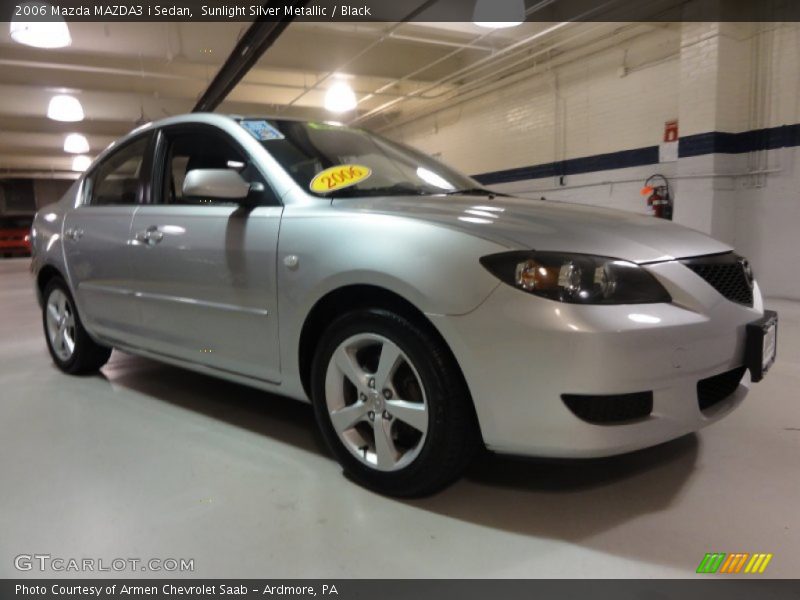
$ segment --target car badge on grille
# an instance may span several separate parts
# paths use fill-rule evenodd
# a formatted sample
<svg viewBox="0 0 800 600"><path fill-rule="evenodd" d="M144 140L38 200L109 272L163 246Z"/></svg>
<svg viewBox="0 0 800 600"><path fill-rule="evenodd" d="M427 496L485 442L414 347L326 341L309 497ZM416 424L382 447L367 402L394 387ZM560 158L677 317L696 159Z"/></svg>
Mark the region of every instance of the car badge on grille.
<svg viewBox="0 0 800 600"><path fill-rule="evenodd" d="M754 278L752 269L750 264L748 260L740 257L739 262L742 268L747 284L752 291L754 287Z"/></svg>

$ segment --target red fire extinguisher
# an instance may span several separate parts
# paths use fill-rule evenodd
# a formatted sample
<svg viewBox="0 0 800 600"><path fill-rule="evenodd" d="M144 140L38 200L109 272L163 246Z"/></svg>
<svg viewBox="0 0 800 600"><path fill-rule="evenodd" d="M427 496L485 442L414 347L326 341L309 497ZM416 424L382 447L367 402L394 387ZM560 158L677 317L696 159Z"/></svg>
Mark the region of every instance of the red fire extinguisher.
<svg viewBox="0 0 800 600"><path fill-rule="evenodd" d="M644 196L648 196L647 201L647 206L651 209L651 213L654 217L670 220L672 219L672 212L673 206L669 183L665 176L659 174L654 174L647 179L640 193ZM660 180L657 185L655 180Z"/></svg>

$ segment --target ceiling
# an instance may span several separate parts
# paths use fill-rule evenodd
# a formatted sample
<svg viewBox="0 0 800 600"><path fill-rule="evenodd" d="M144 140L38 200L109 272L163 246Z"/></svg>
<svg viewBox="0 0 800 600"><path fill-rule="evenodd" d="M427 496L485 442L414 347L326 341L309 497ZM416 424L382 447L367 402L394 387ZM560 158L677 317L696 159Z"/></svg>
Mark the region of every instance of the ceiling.
<svg viewBox="0 0 800 600"><path fill-rule="evenodd" d="M446 101L455 95L480 89L531 65L548 63L577 50L593 51L593 45L616 43L618 37L639 35L650 26L639 24L589 23L527 23L511 29L486 30L469 23L294 23L290 26L218 108L218 112L337 119L373 128ZM10 40L8 23L0 23L0 176L63 176L70 173L72 157L63 151L64 134L76 131L87 136L93 156L137 124L190 111L249 23L232 22L204 23L69 23L72 44L68 48L45 50L20 45ZM339 117L323 109L323 97L328 86L343 77L357 93L358 109ZM72 93L82 102L87 119L78 123L62 123L46 118L48 101L56 93Z"/></svg>

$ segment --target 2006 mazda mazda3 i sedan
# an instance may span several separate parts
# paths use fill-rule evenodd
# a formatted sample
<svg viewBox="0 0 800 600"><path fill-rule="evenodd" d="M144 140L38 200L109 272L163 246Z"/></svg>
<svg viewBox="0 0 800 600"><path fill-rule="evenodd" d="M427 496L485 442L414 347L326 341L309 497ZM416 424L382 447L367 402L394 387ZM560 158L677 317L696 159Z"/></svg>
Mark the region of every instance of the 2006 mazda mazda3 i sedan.
<svg viewBox="0 0 800 600"><path fill-rule="evenodd" d="M416 151L359 129L325 123L195 114L144 125L107 149L57 204L40 211L33 224L33 266L47 344L56 366L70 374L97 371L117 348L313 403L323 436L347 472L361 484L391 495L427 494L456 479L479 448L522 455L573 457L608 456L654 445L699 429L729 413L774 361L777 314L766 310L747 262L726 245L697 232L659 219L577 205L513 198L488 191L473 180Z"/></svg>

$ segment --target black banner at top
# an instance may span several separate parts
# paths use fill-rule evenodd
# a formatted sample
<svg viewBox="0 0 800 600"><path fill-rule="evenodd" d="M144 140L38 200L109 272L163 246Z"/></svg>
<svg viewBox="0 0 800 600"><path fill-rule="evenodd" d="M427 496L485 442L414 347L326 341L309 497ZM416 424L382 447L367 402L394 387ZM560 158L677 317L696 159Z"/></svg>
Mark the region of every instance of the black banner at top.
<svg viewBox="0 0 800 600"><path fill-rule="evenodd" d="M201 21L209 22L295 19L310 22L388 22L407 21L430 22L516 22L524 20L538 22L590 21L632 22L729 21L747 22L764 21L778 22L800 21L800 1L796 0L310 0L298 2L287 0L110 0L106 2L93 0L0 0L0 21L53 21L57 20L105 22L118 21Z"/></svg>

